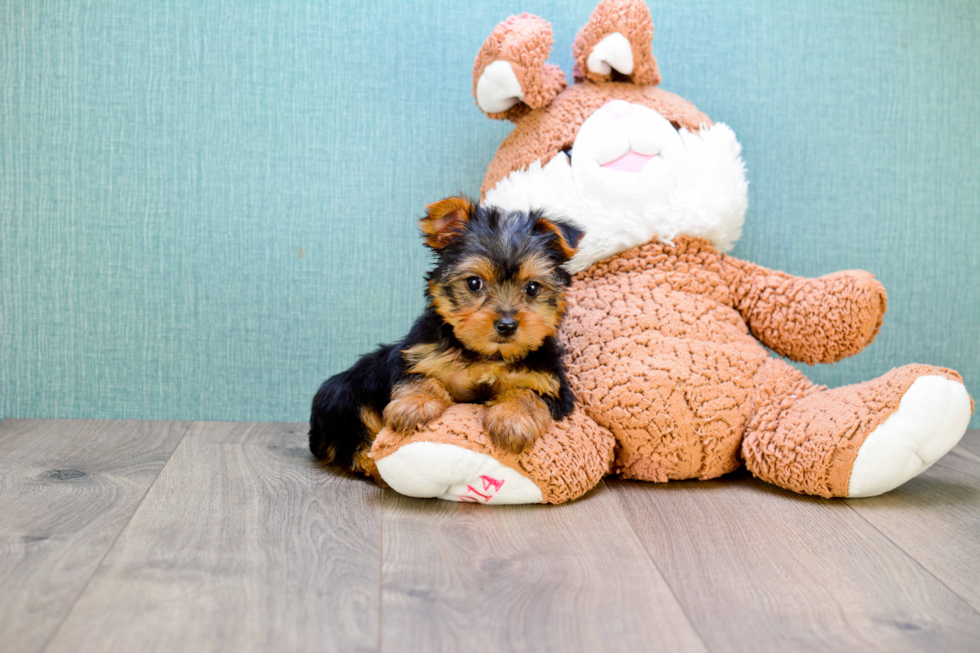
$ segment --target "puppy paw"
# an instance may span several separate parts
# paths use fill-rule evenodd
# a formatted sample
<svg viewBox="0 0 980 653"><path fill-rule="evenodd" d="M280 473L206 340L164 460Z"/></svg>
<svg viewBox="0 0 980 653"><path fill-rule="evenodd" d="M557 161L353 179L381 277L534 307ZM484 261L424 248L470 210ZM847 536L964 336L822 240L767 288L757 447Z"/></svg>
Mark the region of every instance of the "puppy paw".
<svg viewBox="0 0 980 653"><path fill-rule="evenodd" d="M510 452L518 453L532 446L541 434L545 432L551 422L548 407L540 397L528 390L517 393L511 393L487 407L484 418L484 427L495 444Z"/></svg>
<svg viewBox="0 0 980 653"><path fill-rule="evenodd" d="M383 417L385 426L399 433L410 433L440 416L453 402L447 391L439 382L432 379L413 380L397 385L392 393L392 399L384 410Z"/></svg>

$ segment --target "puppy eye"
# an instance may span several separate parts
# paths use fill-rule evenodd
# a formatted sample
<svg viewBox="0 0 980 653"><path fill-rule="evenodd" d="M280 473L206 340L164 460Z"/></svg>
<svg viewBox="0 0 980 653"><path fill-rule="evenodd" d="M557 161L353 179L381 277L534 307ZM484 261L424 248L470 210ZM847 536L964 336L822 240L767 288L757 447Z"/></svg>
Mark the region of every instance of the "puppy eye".
<svg viewBox="0 0 980 653"><path fill-rule="evenodd" d="M525 290L526 294L531 297L536 297L540 293L541 287L539 283L535 282L531 282L526 285Z"/></svg>
<svg viewBox="0 0 980 653"><path fill-rule="evenodd" d="M483 287L483 283L482 279L476 276L472 276L466 280L466 284L468 289L473 292L479 292Z"/></svg>

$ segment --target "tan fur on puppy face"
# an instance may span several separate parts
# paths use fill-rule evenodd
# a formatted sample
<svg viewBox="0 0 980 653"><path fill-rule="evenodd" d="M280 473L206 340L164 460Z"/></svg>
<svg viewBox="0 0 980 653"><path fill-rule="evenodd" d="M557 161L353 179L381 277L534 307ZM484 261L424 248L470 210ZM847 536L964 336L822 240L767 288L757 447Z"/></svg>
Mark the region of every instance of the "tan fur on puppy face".
<svg viewBox="0 0 980 653"><path fill-rule="evenodd" d="M534 255L523 261L517 274L511 279L501 280L499 272L489 260L479 256L468 257L457 264L443 284L431 281L429 287L435 309L453 329L455 335L468 348L487 356L498 356L506 360L519 360L542 345L544 339L555 334L564 314L565 302L562 290L553 265L544 256ZM512 317L518 325L515 335L509 338L500 337L495 328L495 321L506 315ZM467 288L467 280L475 276L482 280L483 288L475 293ZM527 294L526 287L532 281L540 285L540 293L534 297Z"/></svg>

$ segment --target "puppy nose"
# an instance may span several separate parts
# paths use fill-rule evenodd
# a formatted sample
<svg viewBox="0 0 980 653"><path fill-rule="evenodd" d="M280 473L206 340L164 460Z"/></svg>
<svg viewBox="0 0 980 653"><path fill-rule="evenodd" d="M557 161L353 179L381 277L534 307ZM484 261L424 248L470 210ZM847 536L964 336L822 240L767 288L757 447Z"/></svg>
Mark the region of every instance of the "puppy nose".
<svg viewBox="0 0 980 653"><path fill-rule="evenodd" d="M505 316L498 319L494 325L497 332L501 335L507 337L513 335L516 331L518 327L517 323L513 318Z"/></svg>

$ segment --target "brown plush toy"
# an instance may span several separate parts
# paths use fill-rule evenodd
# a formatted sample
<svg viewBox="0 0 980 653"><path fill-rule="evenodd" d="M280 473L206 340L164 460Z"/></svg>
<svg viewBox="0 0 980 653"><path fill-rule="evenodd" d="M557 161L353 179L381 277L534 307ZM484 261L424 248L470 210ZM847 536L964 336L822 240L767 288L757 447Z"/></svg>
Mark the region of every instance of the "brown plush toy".
<svg viewBox="0 0 980 653"><path fill-rule="evenodd" d="M497 449L482 429L482 405L459 405L407 437L382 430L371 452L379 478L401 494L484 503L558 503L580 497L609 473L647 481L716 478L745 464L756 477L796 492L827 497L864 497L887 492L925 470L959 441L970 419L973 405L957 372L927 365L907 365L865 383L828 390L765 350L808 364L831 363L859 352L876 338L887 303L884 288L866 271L845 271L810 280L775 271L723 254L739 237L746 208L746 184L738 141L726 125L713 122L688 102L659 88L659 73L651 48L654 25L642 0L602 0L574 41L575 84L568 88L562 71L546 62L552 43L550 24L527 13L499 24L481 48L473 69L474 96L488 117L516 123L490 164L482 188L483 201L510 209L540 208L579 224L587 233L568 268L575 273L563 330L569 376L579 403L575 412L519 455Z"/></svg>

